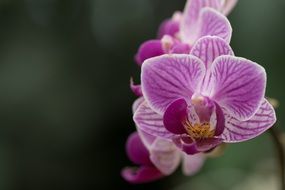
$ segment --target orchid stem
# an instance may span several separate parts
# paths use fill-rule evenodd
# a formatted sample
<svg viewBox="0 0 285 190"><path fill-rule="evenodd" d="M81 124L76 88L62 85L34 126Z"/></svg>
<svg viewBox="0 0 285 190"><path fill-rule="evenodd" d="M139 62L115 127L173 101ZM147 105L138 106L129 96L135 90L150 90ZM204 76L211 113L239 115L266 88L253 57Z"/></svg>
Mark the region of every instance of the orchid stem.
<svg viewBox="0 0 285 190"><path fill-rule="evenodd" d="M278 131L274 128L276 127L271 127L269 130L270 133L275 145L278 158L279 166L281 181L281 190L285 190L285 157L284 148L282 143Z"/></svg>

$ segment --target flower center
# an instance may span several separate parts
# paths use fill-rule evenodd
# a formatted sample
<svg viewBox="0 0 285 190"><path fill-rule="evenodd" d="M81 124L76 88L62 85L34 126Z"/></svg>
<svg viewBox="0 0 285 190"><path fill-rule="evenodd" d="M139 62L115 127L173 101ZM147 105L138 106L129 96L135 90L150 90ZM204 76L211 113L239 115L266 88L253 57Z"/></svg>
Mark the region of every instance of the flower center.
<svg viewBox="0 0 285 190"><path fill-rule="evenodd" d="M185 129L188 134L189 135L193 138L195 139L208 138L213 137L215 135L215 131L210 125L208 122L202 123L195 123L194 125L188 121L187 120L184 124Z"/></svg>

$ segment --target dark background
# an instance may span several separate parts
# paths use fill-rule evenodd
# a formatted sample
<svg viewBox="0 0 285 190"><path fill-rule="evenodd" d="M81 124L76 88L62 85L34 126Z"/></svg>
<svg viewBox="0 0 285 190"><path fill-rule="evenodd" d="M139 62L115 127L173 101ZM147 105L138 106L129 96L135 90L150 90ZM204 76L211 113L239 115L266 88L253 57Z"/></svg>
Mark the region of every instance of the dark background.
<svg viewBox="0 0 285 190"><path fill-rule="evenodd" d="M251 141L229 146L223 157L208 160L200 173L192 177L184 177L179 170L173 175L157 182L145 185L130 185L121 178L120 171L123 167L132 164L126 157L124 146L127 136L135 129L132 121L131 106L135 98L129 89L129 80L131 75L139 83L139 69L134 63L133 57L140 43L155 36L160 22L171 15L176 10L182 10L185 0L30 0L0 0L0 190L31 190L116 189L120 190L131 189L181 190L188 189L206 190L225 189L249 190L276 189L277 182L276 173L275 153L270 137L267 133ZM268 77L267 95L279 99L280 105L277 111L278 117L277 127L283 129L285 109L283 101L285 97L284 83L285 71L285 24L285 0L241 0L229 17L234 31L231 44L236 55L248 58L262 65L267 69Z"/></svg>

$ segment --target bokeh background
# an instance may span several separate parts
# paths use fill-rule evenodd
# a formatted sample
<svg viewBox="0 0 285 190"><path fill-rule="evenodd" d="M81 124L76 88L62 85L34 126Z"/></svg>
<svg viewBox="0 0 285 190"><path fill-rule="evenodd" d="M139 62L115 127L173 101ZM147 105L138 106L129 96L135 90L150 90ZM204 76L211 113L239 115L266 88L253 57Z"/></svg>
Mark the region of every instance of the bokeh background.
<svg viewBox="0 0 285 190"><path fill-rule="evenodd" d="M173 175L157 182L143 185L130 185L121 178L120 171L123 167L132 164L126 157L124 146L128 134L135 130L132 120L131 107L135 97L129 89L129 80L131 75L139 83L139 69L134 63L133 57L140 43L148 39L155 37L159 23L164 19L171 16L174 11L183 9L186 0L38 0L0 0L0 190L31 190L116 189L121 190L131 189L182 190L186 189L209 190L277 190L278 180L274 146L268 133L248 142L229 146L222 157L208 160L200 173L192 177L183 176L180 169ZM229 17L234 31L231 44L237 55L256 61L267 69L268 77L267 95L280 100L280 106L277 111L278 117L277 129L284 129L285 120L283 116L285 112L284 102L285 94L284 84L285 58L284 50L285 38L285 0L241 0Z"/></svg>

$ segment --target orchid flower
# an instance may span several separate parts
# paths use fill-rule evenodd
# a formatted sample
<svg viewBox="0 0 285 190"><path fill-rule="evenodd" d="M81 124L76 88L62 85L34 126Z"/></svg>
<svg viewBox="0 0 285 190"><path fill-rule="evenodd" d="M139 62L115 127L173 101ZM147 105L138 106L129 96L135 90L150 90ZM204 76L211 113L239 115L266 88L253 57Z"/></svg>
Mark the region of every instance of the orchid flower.
<svg viewBox="0 0 285 190"><path fill-rule="evenodd" d="M145 133L159 137L172 140L180 149L188 154L195 154L201 152L207 152L223 142L227 143L242 142L253 138L261 134L272 126L276 120L275 111L265 98L266 78L266 74L264 68L257 64L249 60L235 56L227 41L218 37L207 36L198 40L191 50L190 55L182 54L170 54L148 59L143 63L142 68L141 79L142 91L145 101L139 105L134 115L134 120L138 128Z"/></svg>
<svg viewBox="0 0 285 190"><path fill-rule="evenodd" d="M161 178L163 175L152 163L149 156L149 152L145 146L142 142L137 132L133 132L128 138L126 146L127 154L130 160L135 164L139 165L139 169L130 168L132 167L127 167L122 170L122 177L127 181L131 183L144 183L153 181Z"/></svg>
<svg viewBox="0 0 285 190"><path fill-rule="evenodd" d="M231 37L231 33L232 29L230 23L224 15L229 13L237 2L237 0L188 0L183 13L179 12L175 12L172 18L167 20L162 23L159 29L158 36L159 39L149 40L145 42L141 45L135 58L137 63L141 65L146 59L164 54L174 53L179 54L188 54L190 51L193 44L200 38L207 35L220 37L229 42Z"/></svg>
<svg viewBox="0 0 285 190"><path fill-rule="evenodd" d="M205 155L203 154L188 155L180 150L170 141L152 136L145 133L143 136L149 136L147 137L141 137L143 132L134 132L128 138L126 146L127 154L129 158L133 163L138 165L138 168L130 167L125 167L122 171L122 177L128 182L137 184L140 183L145 183L157 180L172 174L177 168L182 161L182 170L184 174L188 176L192 176L200 170L203 165L205 159ZM149 142L143 142L142 138L148 138Z"/></svg>
<svg viewBox="0 0 285 190"><path fill-rule="evenodd" d="M189 176L194 174L199 171L203 164L205 158L204 154L188 155L178 149L172 141L150 135L138 129L137 132L132 133L129 137L127 141L126 146L127 154L129 158L133 163L138 165L137 169L127 167L122 170L122 177L127 181L131 183L144 183L154 181L171 174L175 171L182 161L182 169L184 174ZM133 110L136 110L144 100L142 97L137 99L133 105Z"/></svg>

